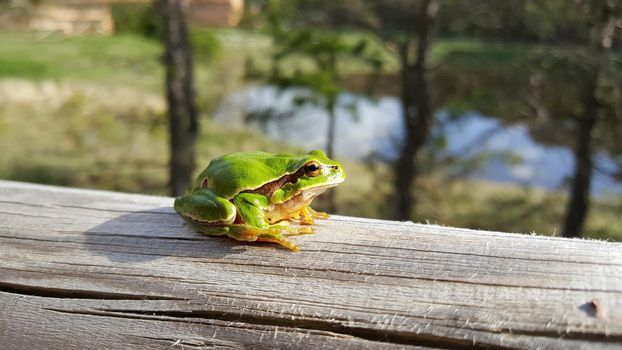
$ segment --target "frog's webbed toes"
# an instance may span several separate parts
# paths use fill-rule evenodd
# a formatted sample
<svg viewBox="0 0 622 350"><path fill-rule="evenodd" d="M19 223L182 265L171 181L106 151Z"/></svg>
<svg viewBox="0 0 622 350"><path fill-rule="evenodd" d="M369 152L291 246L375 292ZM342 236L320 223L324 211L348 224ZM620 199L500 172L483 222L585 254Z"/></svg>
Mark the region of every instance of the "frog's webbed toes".
<svg viewBox="0 0 622 350"><path fill-rule="evenodd" d="M253 242L270 242L279 244L293 251L298 251L299 247L285 237L284 235L294 235L314 233L313 229L309 227L291 227L281 222L280 224L271 226L267 228L258 228L247 225L231 225L229 230L226 234L230 237L237 240Z"/></svg>
<svg viewBox="0 0 622 350"><path fill-rule="evenodd" d="M330 215L324 212L318 212L314 210L311 207L307 206L300 210L299 215L301 217L299 220L300 224L305 225L313 225L314 223L314 219L327 219Z"/></svg>
<svg viewBox="0 0 622 350"><path fill-rule="evenodd" d="M304 227L289 227L285 228L282 230L282 234L288 235L296 235L311 234L315 233L315 229L312 227L306 226L302 226Z"/></svg>
<svg viewBox="0 0 622 350"><path fill-rule="evenodd" d="M327 219L331 216L328 213L324 212L319 212L314 210L310 207L307 207L308 212L311 217L316 218L323 219Z"/></svg>
<svg viewBox="0 0 622 350"><path fill-rule="evenodd" d="M314 221L312 217L306 212L304 212L300 218L298 218L299 223L303 225L313 225L314 223Z"/></svg>
<svg viewBox="0 0 622 350"><path fill-rule="evenodd" d="M256 241L261 242L269 242L276 243L293 251L298 251L299 247L295 244L289 240L280 233L275 234L273 233L264 233L257 237Z"/></svg>

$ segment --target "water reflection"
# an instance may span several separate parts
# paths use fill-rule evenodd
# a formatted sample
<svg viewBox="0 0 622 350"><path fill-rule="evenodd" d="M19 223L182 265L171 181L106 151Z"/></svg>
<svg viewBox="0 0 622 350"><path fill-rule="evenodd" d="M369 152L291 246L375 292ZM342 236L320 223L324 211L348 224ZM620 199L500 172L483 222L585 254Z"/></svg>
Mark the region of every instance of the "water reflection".
<svg viewBox="0 0 622 350"><path fill-rule="evenodd" d="M233 93L227 97L215 115L216 120L235 126L242 126L246 124L263 131L269 136L278 140L301 146L308 149L325 148L326 143L328 120L326 112L321 108L309 105L298 106L294 107L295 90L280 92L275 88L264 86L255 86ZM399 119L399 106L394 99L384 98L374 101L351 94L343 93L338 99L335 151L337 158L362 159L379 152L383 156L392 157L397 149L393 141L400 138ZM264 120L257 116L258 112L264 111L271 108L278 117L274 119ZM353 104L357 112L351 113ZM253 114L256 118L248 118Z"/></svg>
<svg viewBox="0 0 622 350"><path fill-rule="evenodd" d="M504 126L497 119L474 113L455 119L440 111L438 124L433 133L447 135L445 155L460 157L468 157L480 152L495 154L516 154L522 161L518 163L508 163L500 157L491 157L480 169L468 175L473 178L554 189L562 187L573 170L572 154L568 148L544 146L533 141L526 126L519 124ZM226 98L215 115L216 120L234 127L248 126L261 130L267 135L277 140L301 146L307 149L324 148L326 141L326 132L328 117L325 111L318 107L307 105L295 106L296 90L281 91L270 86L254 86L235 92ZM389 161L397 156L399 143L403 136L400 103L395 97L384 97L374 100L345 92L338 100L335 151L336 157L360 160L375 156ZM593 189L596 194L622 192L622 186L596 171L593 180ZM596 156L600 167L612 167L613 163L606 155L600 154ZM269 119L264 112L271 109L273 118Z"/></svg>

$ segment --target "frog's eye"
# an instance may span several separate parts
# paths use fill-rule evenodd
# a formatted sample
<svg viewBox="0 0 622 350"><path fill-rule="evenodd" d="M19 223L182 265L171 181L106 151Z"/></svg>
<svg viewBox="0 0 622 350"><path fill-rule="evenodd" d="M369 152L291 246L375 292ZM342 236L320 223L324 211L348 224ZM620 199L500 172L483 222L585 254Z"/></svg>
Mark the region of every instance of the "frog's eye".
<svg viewBox="0 0 622 350"><path fill-rule="evenodd" d="M314 177L319 175L321 167L320 164L314 161L311 161L306 164L305 163L304 170L305 174L310 177Z"/></svg>

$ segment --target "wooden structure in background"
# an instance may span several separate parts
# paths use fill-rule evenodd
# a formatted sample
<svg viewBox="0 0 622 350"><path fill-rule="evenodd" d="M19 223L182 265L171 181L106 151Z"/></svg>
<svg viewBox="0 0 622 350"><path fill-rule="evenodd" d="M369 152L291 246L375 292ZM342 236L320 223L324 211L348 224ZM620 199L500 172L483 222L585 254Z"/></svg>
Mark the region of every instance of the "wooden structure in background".
<svg viewBox="0 0 622 350"><path fill-rule="evenodd" d="M172 198L83 190L0 181L0 343L3 349L66 349L147 348L188 349L209 347L383 349L427 348L562 349L620 349L622 342L622 244L597 241L478 231L409 223L336 216L319 223L317 234L293 237L302 250L296 253L269 244L246 244L225 238L204 236L191 230L171 208Z"/></svg>
<svg viewBox="0 0 622 350"><path fill-rule="evenodd" d="M42 1L31 6L30 20L28 25L29 29L40 31L60 31L67 35L88 33L109 34L114 31L114 26L110 8L110 2L102 0L68 0L64 1Z"/></svg>
<svg viewBox="0 0 622 350"><path fill-rule="evenodd" d="M236 26L240 21L242 17L244 9L244 0L184 0L188 9L187 12L188 19L190 23L203 25L207 24L217 26Z"/></svg>
<svg viewBox="0 0 622 350"><path fill-rule="evenodd" d="M87 33L110 34L114 32L114 25L111 10L111 4L118 3L151 3L151 0L41 0L21 2L21 10L15 10L13 16L10 12L0 16L10 26L15 26L22 29L42 31L59 31L67 35L83 34ZM197 25L220 26L236 26L241 19L244 9L244 0L180 0L185 7L189 22Z"/></svg>

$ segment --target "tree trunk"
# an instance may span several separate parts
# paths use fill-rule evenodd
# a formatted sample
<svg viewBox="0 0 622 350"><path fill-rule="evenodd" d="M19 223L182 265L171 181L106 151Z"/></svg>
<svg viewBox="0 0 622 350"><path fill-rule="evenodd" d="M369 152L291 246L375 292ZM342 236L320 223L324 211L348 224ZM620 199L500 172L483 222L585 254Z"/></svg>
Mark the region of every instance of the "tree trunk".
<svg viewBox="0 0 622 350"><path fill-rule="evenodd" d="M412 194L418 173L418 166L417 159L420 151L427 141L433 122L434 116L431 105L427 75L427 66L429 53L431 45L431 35L436 13L436 3L432 0L423 0L421 4L416 59L414 64L410 63L409 51L411 46L407 43L399 44L400 65L402 90L401 95L403 110L405 137L404 144L395 168L395 181L394 196L396 200L395 218L399 220L409 220L415 207L415 199Z"/></svg>
<svg viewBox="0 0 622 350"><path fill-rule="evenodd" d="M326 148L327 156L332 159L334 155L335 130L336 122L336 99L329 99L327 106L328 116L327 139ZM326 199L326 210L330 212L334 212L337 210L336 197L336 189L334 189L329 191L324 195Z"/></svg>
<svg viewBox="0 0 622 350"><path fill-rule="evenodd" d="M336 100L331 98L327 105L328 119L327 132L326 153L328 157L332 159L334 155L335 128L336 124Z"/></svg>
<svg viewBox="0 0 622 350"><path fill-rule="evenodd" d="M615 29L615 21L612 14L614 6L614 0L603 0L599 5L597 19L593 31L590 45L592 49L592 60L588 63L589 77L586 85L582 116L577 121L577 144L574 152L575 164L575 172L573 179L564 222L563 233L564 237L580 237L589 208L590 191L593 168L593 155L592 151L593 131L597 124L600 107L597 95L600 79L603 69L607 63L612 39Z"/></svg>
<svg viewBox="0 0 622 350"><path fill-rule="evenodd" d="M415 116L412 88L412 71L408 56L409 48L409 44L403 44L399 46L400 66L401 100L403 119L404 143L395 167L395 173L394 196L396 200L396 205L395 218L399 220L405 220L409 219L414 205L414 199L412 195L412 187L416 177L416 167L413 161L416 150L415 140L412 126Z"/></svg>
<svg viewBox="0 0 622 350"><path fill-rule="evenodd" d="M574 152L575 164L575 173L573 178L569 201L568 202L564 224L563 235L566 237L579 237L589 208L589 200L592 174L593 166L591 144L592 144L592 133L596 124L598 109L596 99L589 99L585 104L585 113L578 123L578 143Z"/></svg>
<svg viewBox="0 0 622 350"><path fill-rule="evenodd" d="M168 105L171 156L169 165L170 183L170 195L177 196L183 194L192 182L192 177L195 166L195 145L198 133L198 115L195 103L192 51L188 36L188 30L181 2L177 0L156 0L156 6L163 20L163 38L165 45L166 83L166 90Z"/></svg>

